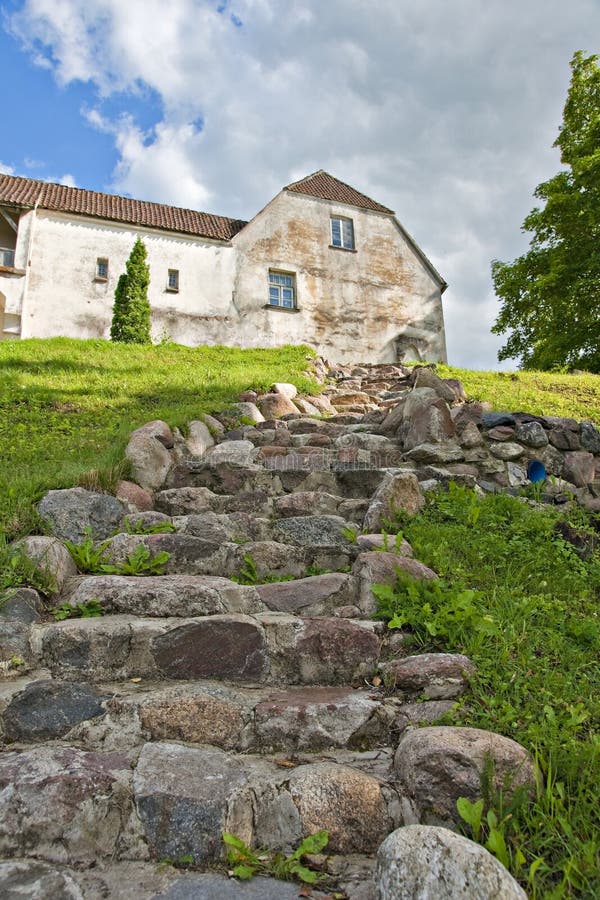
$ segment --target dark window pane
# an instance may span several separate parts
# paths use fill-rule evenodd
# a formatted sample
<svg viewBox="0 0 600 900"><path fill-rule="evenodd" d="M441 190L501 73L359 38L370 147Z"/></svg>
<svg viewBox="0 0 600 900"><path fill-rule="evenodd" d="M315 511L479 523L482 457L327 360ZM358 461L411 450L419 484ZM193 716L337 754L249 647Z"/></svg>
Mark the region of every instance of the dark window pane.
<svg viewBox="0 0 600 900"><path fill-rule="evenodd" d="M332 241L333 246L342 246L341 231L341 223L339 219L331 219Z"/></svg>
<svg viewBox="0 0 600 900"><path fill-rule="evenodd" d="M354 249L354 241L353 224L351 220L342 220L343 232L343 245L345 248Z"/></svg>

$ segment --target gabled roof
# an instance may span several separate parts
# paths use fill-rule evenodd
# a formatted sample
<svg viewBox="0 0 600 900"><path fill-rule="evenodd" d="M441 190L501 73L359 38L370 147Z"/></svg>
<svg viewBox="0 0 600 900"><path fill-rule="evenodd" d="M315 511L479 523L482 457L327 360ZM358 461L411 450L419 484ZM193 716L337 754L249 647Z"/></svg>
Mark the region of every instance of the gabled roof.
<svg viewBox="0 0 600 900"><path fill-rule="evenodd" d="M298 181L286 186L284 190L304 194L318 198L350 205L356 207L393 215L393 210L382 205L343 182L332 176L323 170L318 171Z"/></svg>
<svg viewBox="0 0 600 900"><path fill-rule="evenodd" d="M228 241L244 227L245 221L167 205L139 200L20 177L0 174L0 203L22 208L38 207L43 209L83 215L135 225L182 233L224 241Z"/></svg>

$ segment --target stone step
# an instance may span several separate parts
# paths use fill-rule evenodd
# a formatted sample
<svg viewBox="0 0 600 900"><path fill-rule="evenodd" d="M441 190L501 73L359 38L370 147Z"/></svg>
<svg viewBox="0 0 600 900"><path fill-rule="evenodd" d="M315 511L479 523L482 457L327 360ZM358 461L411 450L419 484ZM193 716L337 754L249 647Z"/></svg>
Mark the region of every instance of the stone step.
<svg viewBox="0 0 600 900"><path fill-rule="evenodd" d="M384 687L314 686L287 687L283 686L242 687L236 684L200 679L193 681L143 678L139 676L124 682L98 683L60 680L44 669L4 683L0 696L0 735L4 744L26 744L60 740L95 750L129 750L149 740L175 740L212 745L241 752L308 751L342 747L365 749L385 745L411 724L430 724L454 710L455 701L466 689L474 667L465 656L449 654L424 654L382 663Z"/></svg>
<svg viewBox="0 0 600 900"><path fill-rule="evenodd" d="M180 859L189 855L197 865L209 865L223 858L222 832L231 831L250 844L290 851L303 837L325 828L329 833L328 851L336 854L372 853L398 822L398 804L394 788L386 784L391 762L390 752L329 751L326 757L313 754L269 759L250 754L232 754L211 746L192 746L173 742L146 743L135 753L86 751L73 747L45 746L0 754L0 857L33 857L51 862L88 866L103 861Z"/></svg>
<svg viewBox="0 0 600 900"><path fill-rule="evenodd" d="M305 618L278 612L267 612L253 617L239 614L211 615L200 618L155 618L117 615L67 620L31 626L31 665L45 667L55 676L69 680L109 681L135 677L188 679L209 678L252 684L352 684L371 679L379 662L382 625L371 621L327 617Z"/></svg>
<svg viewBox="0 0 600 900"><path fill-rule="evenodd" d="M351 563L359 550L351 536L360 530L358 524L338 516L318 515L289 517L277 520L265 528L272 536L266 540L237 542L209 540L195 534L175 533L143 535L120 533L106 542L105 561L114 565L124 564L142 546L146 548L152 558L162 553L169 554L162 568L166 575L190 575L237 576L245 566L246 557L250 554L258 568L258 574L266 576L275 575L301 577L310 566L333 570L343 569Z"/></svg>
<svg viewBox="0 0 600 900"><path fill-rule="evenodd" d="M0 702L0 727L4 744L22 746L50 741L59 741L90 750L129 751L149 741L164 740L213 745L227 751L263 753L283 752L288 754L345 748L364 750L386 745L407 717L403 704L376 688L323 687L245 688L209 681L185 682L139 680L115 683L66 682L50 678L46 677L21 679Z"/></svg>
<svg viewBox="0 0 600 900"><path fill-rule="evenodd" d="M167 900L249 900L297 900L301 886L297 883L286 882L269 877L259 876L245 883L228 877L223 871L197 872L175 867L167 862L101 862L90 869L78 869L70 866L30 859L0 860L0 881L5 891L6 900L29 897L41 900ZM348 900L373 900L375 887L372 876L374 861L366 859L351 860L348 866L342 859L342 881L339 885ZM324 885L322 890L312 889L309 896L315 900L330 900L332 892Z"/></svg>
<svg viewBox="0 0 600 900"><path fill-rule="evenodd" d="M207 575L169 575L144 577L109 575L89 575L72 580L59 600L74 607L95 600L100 601L104 613L137 615L147 617L190 617L234 613L251 614L264 611L265 607L255 587L238 584L226 578Z"/></svg>
<svg viewBox="0 0 600 900"><path fill-rule="evenodd" d="M329 833L328 853L341 854L372 854L395 827L431 819L450 825L458 821L456 802L460 795L475 799L480 795L482 773L493 759L495 789L502 789L508 799L520 788L531 790L535 784L535 770L528 753L511 739L476 729L436 726L405 731L394 754L390 747L369 751L340 750L272 757L227 752L215 746L185 744L172 741L147 742L134 752L90 751L70 746L48 745L0 754L0 856L27 857L77 866L124 860L134 861L191 858L195 864L206 867L223 859L222 832L231 831L249 844L288 852L307 836L323 829Z"/></svg>

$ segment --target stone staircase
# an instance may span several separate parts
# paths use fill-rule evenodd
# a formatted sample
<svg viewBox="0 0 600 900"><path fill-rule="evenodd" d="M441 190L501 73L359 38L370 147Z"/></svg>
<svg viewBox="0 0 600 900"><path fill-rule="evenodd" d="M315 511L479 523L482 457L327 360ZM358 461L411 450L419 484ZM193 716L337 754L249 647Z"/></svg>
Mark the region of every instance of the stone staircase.
<svg viewBox="0 0 600 900"><path fill-rule="evenodd" d="M470 444L474 439L460 386L426 371L429 419L409 426L422 429L429 451L419 460L407 450L407 424L399 413L415 389L415 376L397 366L334 370L337 382L317 398L296 398L284 385L262 398L248 394L229 412L192 423L185 438L158 422L135 431L128 450L136 482L121 484L116 498L78 489L49 492L40 507L54 535L26 538L21 547L51 571L61 592L52 602L82 608L100 602L104 615L54 621L37 592L21 588L0 609L0 658L5 659L0 690L0 896L69 898L342 897L357 900L421 894L385 893L381 872L374 877L375 854L387 835L402 825L453 825L458 796L478 797L486 755L493 755L499 785L509 773L515 786L533 782L533 764L522 747L498 735L435 723L452 712L455 699L467 690L471 661L454 654L407 655L402 638L374 619L373 583L393 583L398 567L421 579L437 577L382 529L396 507L414 513L423 505L423 490L452 479L471 484L491 478L489 468L468 466L458 430L447 433L460 412ZM330 877L325 886L308 890L266 878L241 885L224 874L222 832L231 831L252 846L290 852L304 837L322 829L329 831L329 847L312 863ZM117 566L138 555L168 553L163 575L78 574L63 541L84 539L88 527L105 546L105 562ZM498 875L498 897L525 896L508 876ZM500 486L513 457L492 456ZM134 533L166 524L176 530L166 533Z"/></svg>

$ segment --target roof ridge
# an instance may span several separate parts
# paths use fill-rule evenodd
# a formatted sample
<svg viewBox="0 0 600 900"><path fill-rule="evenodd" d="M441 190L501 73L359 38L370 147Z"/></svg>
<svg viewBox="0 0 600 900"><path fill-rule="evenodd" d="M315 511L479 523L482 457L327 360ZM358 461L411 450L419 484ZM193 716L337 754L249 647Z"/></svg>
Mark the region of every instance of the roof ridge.
<svg viewBox="0 0 600 900"><path fill-rule="evenodd" d="M168 204L157 201L132 197L122 194L99 191L42 179L36 179L0 172L0 179L5 178L31 184L39 185L42 194L46 193L48 188L55 187L67 191L73 191L82 194L91 194L132 203L146 204L194 213L238 222L243 220L237 218L181 206L173 204Z"/></svg>
<svg viewBox="0 0 600 900"><path fill-rule="evenodd" d="M394 211L384 206L350 185L332 175L323 168L301 179L285 186L283 190L299 193L318 198L346 204L387 214L394 215Z"/></svg>
<svg viewBox="0 0 600 900"><path fill-rule="evenodd" d="M47 209L93 216L99 218L190 234L222 240L230 240L247 222L242 219L162 203L82 188L0 172L0 200L29 208L37 206Z"/></svg>

